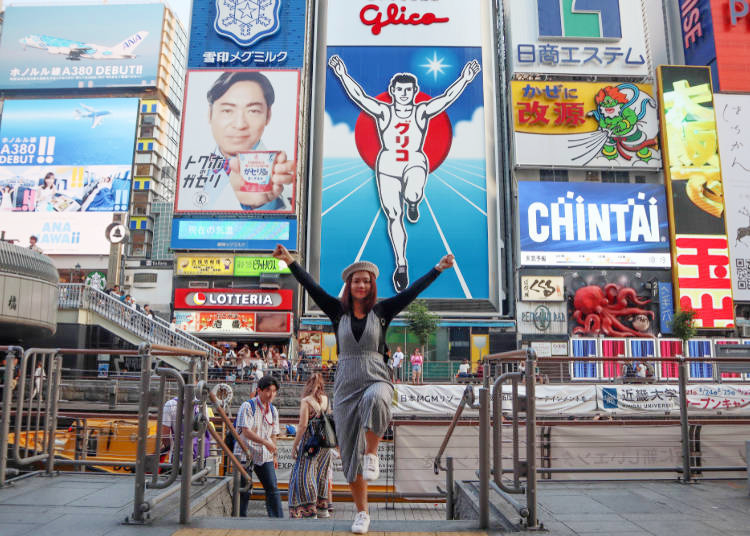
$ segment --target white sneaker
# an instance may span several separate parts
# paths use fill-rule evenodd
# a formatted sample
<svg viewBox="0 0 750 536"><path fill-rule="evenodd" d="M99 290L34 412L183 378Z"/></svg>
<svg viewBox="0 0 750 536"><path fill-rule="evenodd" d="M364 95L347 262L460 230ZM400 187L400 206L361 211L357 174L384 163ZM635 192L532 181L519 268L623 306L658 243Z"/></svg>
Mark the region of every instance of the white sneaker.
<svg viewBox="0 0 750 536"><path fill-rule="evenodd" d="M379 478L379 461L377 455L369 454L365 454L363 462L363 479L369 481L373 481Z"/></svg>
<svg viewBox="0 0 750 536"><path fill-rule="evenodd" d="M370 518L367 512L361 511L356 514L351 530L352 533L357 534L366 534L368 531L370 522Z"/></svg>
<svg viewBox="0 0 750 536"><path fill-rule="evenodd" d="M328 510L326 509L318 509L317 514L317 518L320 519L326 518L330 518L330 514Z"/></svg>

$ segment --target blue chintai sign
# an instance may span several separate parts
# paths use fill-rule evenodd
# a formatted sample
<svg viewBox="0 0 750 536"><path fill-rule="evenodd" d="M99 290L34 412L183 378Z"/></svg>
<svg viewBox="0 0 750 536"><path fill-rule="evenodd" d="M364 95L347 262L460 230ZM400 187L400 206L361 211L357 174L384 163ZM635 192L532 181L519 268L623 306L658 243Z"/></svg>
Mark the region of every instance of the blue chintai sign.
<svg viewBox="0 0 750 536"><path fill-rule="evenodd" d="M306 2L302 0L194 0L193 4L188 63L189 68L247 67L252 68L300 68L303 64L306 18Z"/></svg>
<svg viewBox="0 0 750 536"><path fill-rule="evenodd" d="M518 182L519 240L522 266L574 266L671 267L670 257L667 206L664 186L648 184L610 184L529 182Z"/></svg>

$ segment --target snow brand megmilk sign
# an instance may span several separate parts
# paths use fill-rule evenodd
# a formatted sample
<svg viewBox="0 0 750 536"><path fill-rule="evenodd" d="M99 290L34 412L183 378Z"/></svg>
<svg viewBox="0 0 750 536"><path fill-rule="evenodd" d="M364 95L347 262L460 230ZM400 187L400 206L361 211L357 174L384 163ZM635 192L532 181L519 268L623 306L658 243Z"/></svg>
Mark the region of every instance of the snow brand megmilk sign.
<svg viewBox="0 0 750 536"><path fill-rule="evenodd" d="M625 266L670 267L667 209L664 188L659 185L637 184L542 183L520 181L518 185L519 230L522 265L531 266L559 265L572 266Z"/></svg>

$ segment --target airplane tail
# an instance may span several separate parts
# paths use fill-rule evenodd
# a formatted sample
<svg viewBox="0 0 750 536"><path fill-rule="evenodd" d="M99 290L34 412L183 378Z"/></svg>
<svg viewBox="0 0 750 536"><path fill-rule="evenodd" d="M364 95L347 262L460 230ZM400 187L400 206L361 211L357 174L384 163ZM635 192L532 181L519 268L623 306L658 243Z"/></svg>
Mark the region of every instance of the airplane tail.
<svg viewBox="0 0 750 536"><path fill-rule="evenodd" d="M148 31L140 31L112 47L112 52L119 55L126 56L134 56L133 52L145 39L148 35Z"/></svg>

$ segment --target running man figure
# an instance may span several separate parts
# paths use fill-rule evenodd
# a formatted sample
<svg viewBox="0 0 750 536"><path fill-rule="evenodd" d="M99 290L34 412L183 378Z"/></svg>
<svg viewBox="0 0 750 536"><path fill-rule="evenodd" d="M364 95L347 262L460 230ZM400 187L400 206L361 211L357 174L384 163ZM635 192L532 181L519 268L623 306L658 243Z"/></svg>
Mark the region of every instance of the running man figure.
<svg viewBox="0 0 750 536"><path fill-rule="evenodd" d="M409 285L408 262L406 257L407 235L403 219L404 202L407 206L407 218L412 224L419 220L419 205L422 200L430 166L423 148L430 120L447 109L460 95L481 70L478 60L472 60L465 65L460 76L442 95L420 103L415 102L419 89L417 77L409 73L397 73L391 79L388 91L392 99L392 103L381 102L367 95L359 84L349 75L342 59L337 55L332 55L328 63L341 82L349 98L361 109L375 120L379 134L381 149L376 160L375 172L381 207L388 220L388 232L397 265L392 277L395 290L399 293Z"/></svg>

